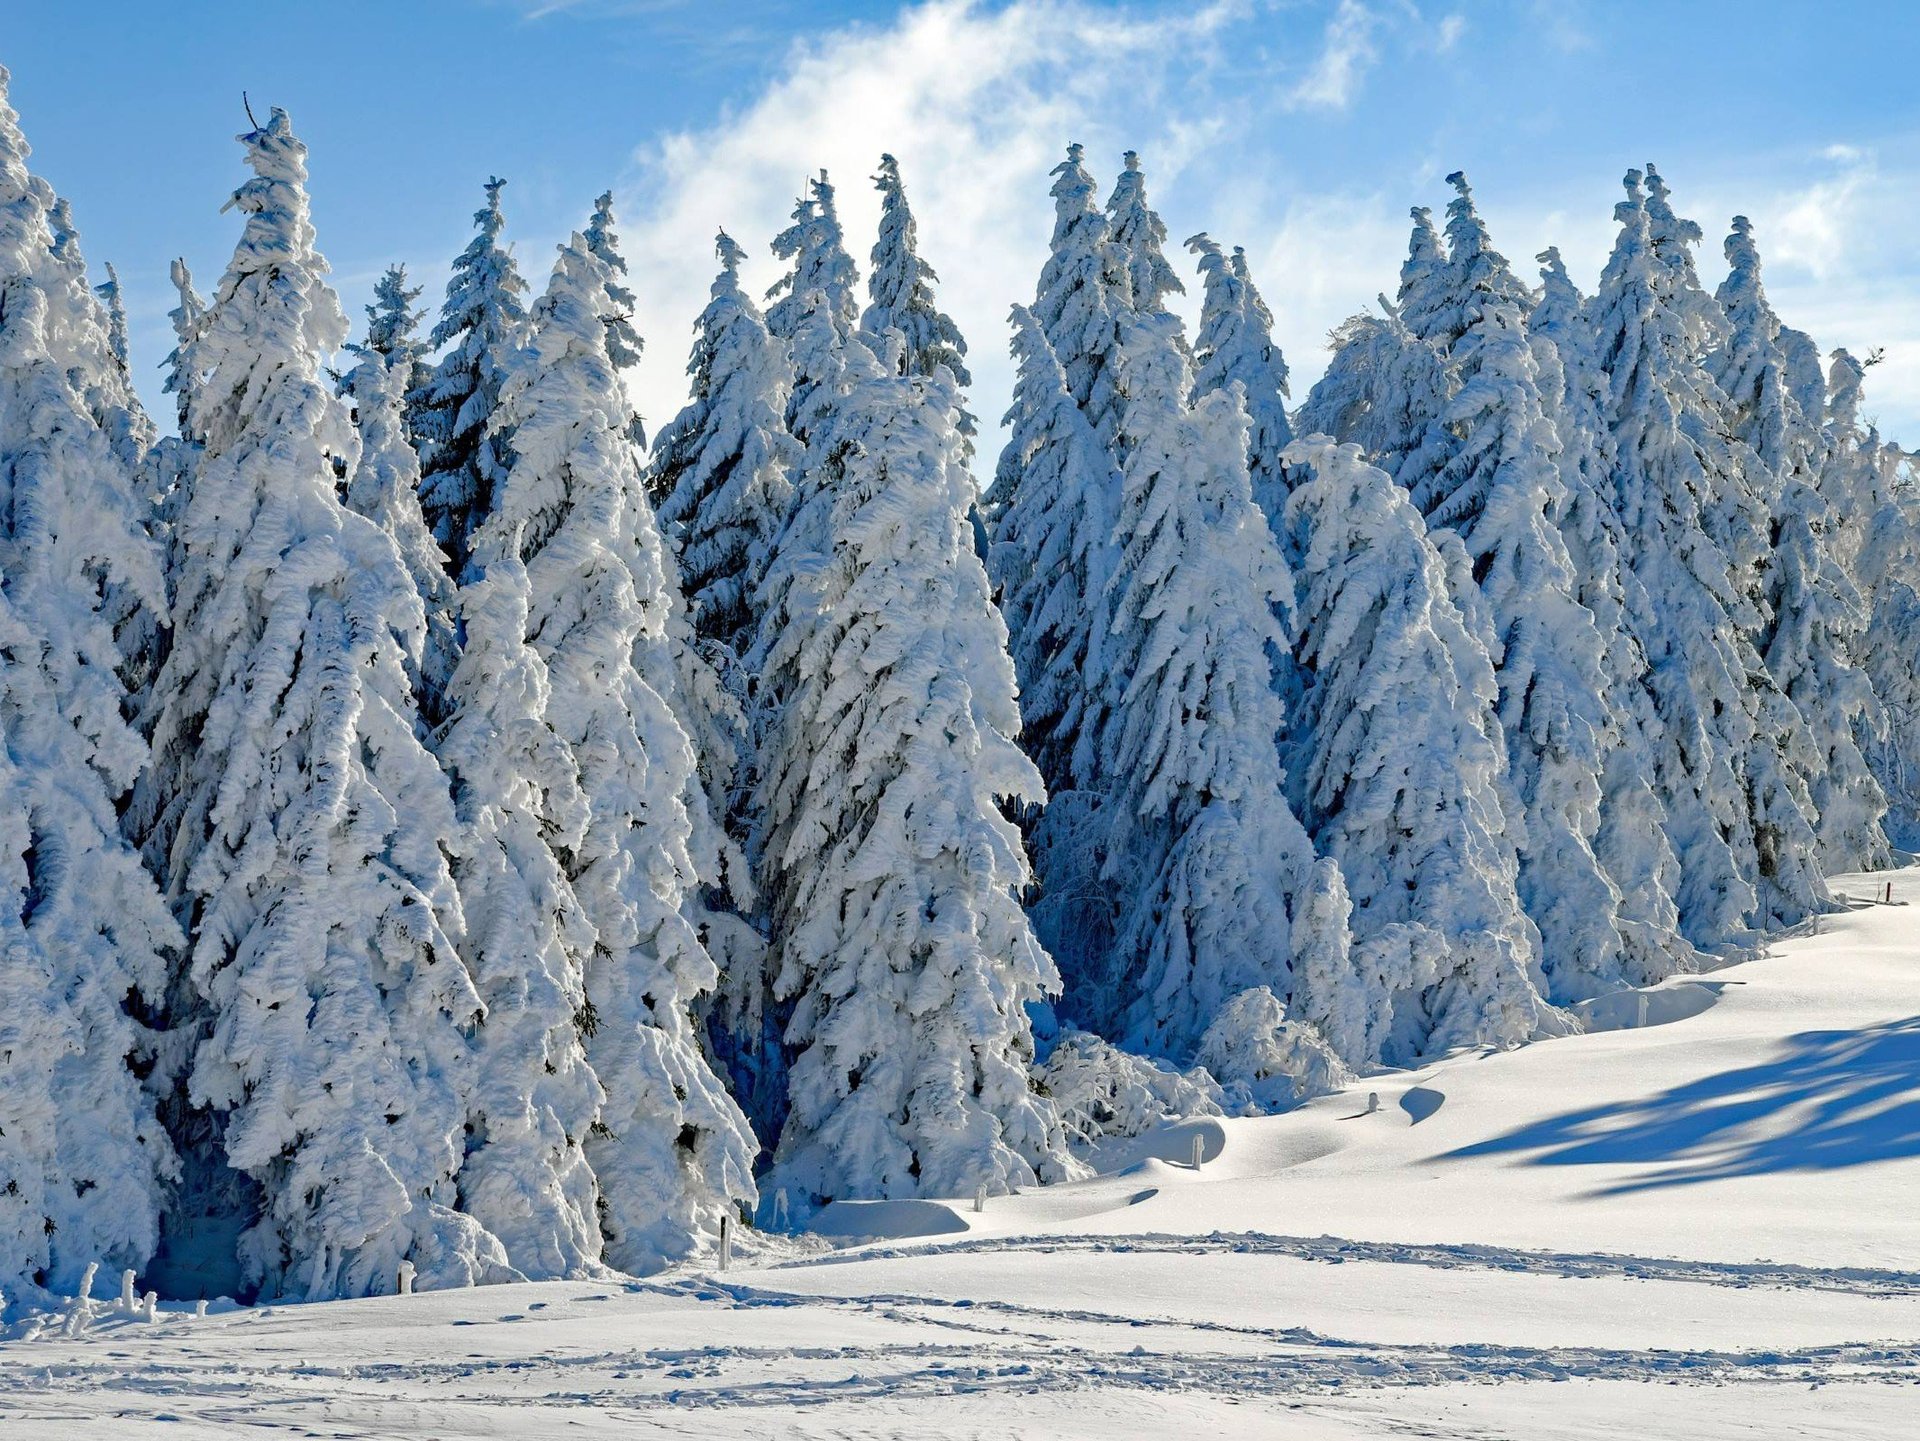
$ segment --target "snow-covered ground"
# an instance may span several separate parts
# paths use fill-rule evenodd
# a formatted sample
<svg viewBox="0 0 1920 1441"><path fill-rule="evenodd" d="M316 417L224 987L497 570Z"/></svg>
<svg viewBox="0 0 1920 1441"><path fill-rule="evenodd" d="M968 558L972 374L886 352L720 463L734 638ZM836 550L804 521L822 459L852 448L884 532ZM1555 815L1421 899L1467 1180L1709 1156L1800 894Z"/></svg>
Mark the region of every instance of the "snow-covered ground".
<svg viewBox="0 0 1920 1441"><path fill-rule="evenodd" d="M0 1344L0 1436L273 1434L337 1436L807 1435L1445 1437L1904 1437L1920 1433L1920 904L1856 908L1756 961L1650 992L1649 1022L1386 1076L1278 1119L1197 1123L1155 1138L1099 1180L995 1200L979 1215L968 1202L841 1208L831 1226L887 1239L832 1249L820 1240L629 1284L535 1285L142 1320L105 1315L77 1339L53 1327ZM1920 902L1920 870L1893 876L1895 902ZM1840 878L1840 892L1878 895L1885 876ZM1636 997L1600 1009L1616 1020L1639 1020ZM1191 1169L1193 1134L1208 1159Z"/></svg>

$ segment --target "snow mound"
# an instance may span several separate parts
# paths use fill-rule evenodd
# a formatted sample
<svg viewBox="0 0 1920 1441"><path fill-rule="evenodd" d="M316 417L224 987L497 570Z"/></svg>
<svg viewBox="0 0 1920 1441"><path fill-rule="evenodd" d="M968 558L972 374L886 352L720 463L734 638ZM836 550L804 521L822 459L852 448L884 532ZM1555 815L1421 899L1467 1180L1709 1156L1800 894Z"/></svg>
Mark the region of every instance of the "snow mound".
<svg viewBox="0 0 1920 1441"><path fill-rule="evenodd" d="M1687 980L1653 988L1620 990L1588 1000L1572 1008L1586 1032L1592 1033L1671 1024L1701 1015L1719 1000L1727 982Z"/></svg>
<svg viewBox="0 0 1920 1441"><path fill-rule="evenodd" d="M969 1225L947 1204L931 1200L899 1199L870 1201L837 1201L825 1206L812 1220L808 1228L816 1235L843 1240L904 1239L966 1233Z"/></svg>

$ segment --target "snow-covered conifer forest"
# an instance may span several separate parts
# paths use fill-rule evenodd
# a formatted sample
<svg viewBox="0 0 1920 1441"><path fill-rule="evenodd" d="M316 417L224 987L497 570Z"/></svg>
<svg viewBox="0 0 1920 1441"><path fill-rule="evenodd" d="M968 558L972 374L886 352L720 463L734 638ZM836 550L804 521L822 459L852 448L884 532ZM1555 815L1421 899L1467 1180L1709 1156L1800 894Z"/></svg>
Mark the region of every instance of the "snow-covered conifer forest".
<svg viewBox="0 0 1920 1441"><path fill-rule="evenodd" d="M1874 356L1827 350L1769 304L1763 230L1741 215L1689 218L1684 176L1626 169L1600 274L1503 253L1464 174L1414 196L1403 268L1331 336L1325 377L1297 396L1269 307L1285 275L1256 275L1232 235L1168 233L1142 155L1093 156L1061 136L1051 238L1001 335L963 335L942 305L940 231L915 219L911 170L876 152L879 233L849 234L825 171L807 178L779 235L716 234L710 298L686 336L637 334L645 265L623 251L611 195L579 197L579 229L549 257L513 247L513 186L476 175L473 235L437 304L394 266L355 325L332 289L296 121L269 108L233 152L230 259L194 278L181 260L163 417L137 399L113 268L88 266L70 208L37 172L0 78L0 1311L49 1311L128 1272L165 1302L313 1300L651 1273L815 1224L837 1202L985 1201L1086 1180L1123 1147L1175 1121L1274 1115L1465 1051L1489 1054L1600 1029L1616 997L1742 961L1846 908L1825 877L1887 869L1920 835L1920 483L1912 456L1864 420ZM622 374L687 354L679 414L637 416ZM1010 401L970 392L969 349L1009 345L1018 371ZM787 272L765 296L741 279L748 252L770 248Z"/></svg>

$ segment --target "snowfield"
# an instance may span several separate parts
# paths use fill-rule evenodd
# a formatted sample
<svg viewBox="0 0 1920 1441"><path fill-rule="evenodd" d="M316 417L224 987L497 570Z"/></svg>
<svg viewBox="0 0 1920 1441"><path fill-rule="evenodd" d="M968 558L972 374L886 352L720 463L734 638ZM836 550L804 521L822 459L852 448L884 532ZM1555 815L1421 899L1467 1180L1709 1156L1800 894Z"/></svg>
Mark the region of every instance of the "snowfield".
<svg viewBox="0 0 1920 1441"><path fill-rule="evenodd" d="M265 1434L402 1437L627 1435L1505 1437L1904 1437L1920 1422L1920 869L1892 875L1894 906L1862 904L1750 962L1649 992L1648 1023L1392 1072L1276 1119L1193 1122L1146 1139L1098 1179L996 1200L839 1205L821 1217L834 1239L746 1240L729 1271L690 1266L637 1282L525 1285L209 1314L163 1307L155 1323L106 1311L77 1337L58 1319L22 1324L0 1348L0 1433L11 1438ZM1885 875L1838 878L1837 895L1880 895ZM1638 998L1622 997L1599 1016L1637 1022Z"/></svg>

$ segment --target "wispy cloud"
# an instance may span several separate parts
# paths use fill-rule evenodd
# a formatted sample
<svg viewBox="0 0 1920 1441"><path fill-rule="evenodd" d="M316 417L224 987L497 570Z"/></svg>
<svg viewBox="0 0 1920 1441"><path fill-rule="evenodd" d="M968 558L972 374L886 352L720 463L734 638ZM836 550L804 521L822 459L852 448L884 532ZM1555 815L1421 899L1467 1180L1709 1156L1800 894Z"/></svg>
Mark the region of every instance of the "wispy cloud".
<svg viewBox="0 0 1920 1441"><path fill-rule="evenodd" d="M940 296L970 338L981 411L994 419L1011 380L1003 343L1008 305L1031 295L1052 223L1047 174L1070 140L1084 141L1097 171L1112 172L1124 148L1142 149L1160 198L1193 156L1217 140L1221 128L1204 88L1188 84L1212 62L1222 27L1248 12L1245 0L1215 0L1184 16L1065 0L1023 0L993 8L958 0L938 0L906 10L891 25L850 27L797 47L766 90L704 128L679 132L642 146L620 195L642 300L641 322L654 344L635 386L645 414L662 419L680 405L683 389L679 363L688 321L700 309L712 271L713 232L723 225L760 258L749 278L765 285L779 274L763 243L781 227L808 175L825 166L834 179L852 253L864 267L879 208L868 180L883 149L898 156L918 216L923 248L941 276Z"/></svg>
<svg viewBox="0 0 1920 1441"><path fill-rule="evenodd" d="M1354 101L1364 76L1378 58L1374 38L1379 19L1361 0L1341 0L1327 23L1320 52L1305 75L1288 90L1287 107L1294 109L1346 110Z"/></svg>

